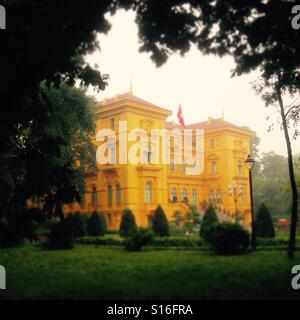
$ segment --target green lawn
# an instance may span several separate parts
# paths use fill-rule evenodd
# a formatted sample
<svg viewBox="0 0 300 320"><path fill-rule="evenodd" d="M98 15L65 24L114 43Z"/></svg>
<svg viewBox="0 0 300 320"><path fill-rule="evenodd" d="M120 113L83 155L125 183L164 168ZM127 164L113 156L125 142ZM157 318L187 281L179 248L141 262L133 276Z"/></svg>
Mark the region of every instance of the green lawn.
<svg viewBox="0 0 300 320"><path fill-rule="evenodd" d="M293 291L290 286L292 265L300 263L300 251L294 261L287 260L285 251L261 251L242 256L232 257L218 257L209 252L193 251L160 250L160 251L149 250L139 253L129 253L120 248L85 246L78 245L73 251L45 251L37 247L28 245L17 248L0 250L0 263L6 267L7 273L7 291L0 291L1 298L22 298L29 299L33 298L48 299L58 298L85 299L217 299L256 298L260 299L277 298L300 298L300 291Z"/></svg>

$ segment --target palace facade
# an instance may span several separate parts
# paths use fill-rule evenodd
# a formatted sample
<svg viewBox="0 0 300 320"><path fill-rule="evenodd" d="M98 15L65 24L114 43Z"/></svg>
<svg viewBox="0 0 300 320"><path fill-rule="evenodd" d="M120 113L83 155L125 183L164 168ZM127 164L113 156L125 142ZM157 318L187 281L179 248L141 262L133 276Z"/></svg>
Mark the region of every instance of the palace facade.
<svg viewBox="0 0 300 320"><path fill-rule="evenodd" d="M96 132L105 127L116 132L116 148L113 163L98 165L99 169L98 173L86 176L87 191L81 204L77 204L67 210L86 212L100 211L105 214L109 229L118 229L120 224L122 211L126 208L130 208L135 215L137 224L144 227L148 226L149 219L158 205L162 206L169 220L172 220L175 211L187 213L190 205L198 206L200 213L206 208L209 202L213 203L221 215L229 217L237 210L242 213L244 218L243 222L246 226L250 221L250 207L249 180L248 171L244 164L250 149L250 142L253 132L230 123L221 118L215 119L210 118L206 121L196 123L184 126L189 129L204 129L204 170L200 175L186 175L186 164L176 164L172 159L175 150L171 148L171 164L156 163L152 164L150 151L145 155L147 159L142 163L132 164L134 163L120 164L118 150L122 142L119 137L119 121L127 121L127 131L138 128L142 129L150 134L151 129L183 129L180 125L166 121L172 112L141 99L129 92L100 102L96 111ZM228 187L234 183L238 183L241 191L236 202L233 196L228 194ZM94 139L96 149L102 143ZM137 142L128 141L128 149Z"/></svg>

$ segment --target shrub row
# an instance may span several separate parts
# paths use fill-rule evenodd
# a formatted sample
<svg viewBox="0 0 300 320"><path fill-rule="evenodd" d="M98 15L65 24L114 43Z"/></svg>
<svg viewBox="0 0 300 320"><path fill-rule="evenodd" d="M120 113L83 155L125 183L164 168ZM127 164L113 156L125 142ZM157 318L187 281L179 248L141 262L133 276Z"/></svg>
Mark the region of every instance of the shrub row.
<svg viewBox="0 0 300 320"><path fill-rule="evenodd" d="M265 238L257 238L257 243L258 247L263 246L265 247L270 246L288 246L289 239L283 239Z"/></svg>
<svg viewBox="0 0 300 320"><path fill-rule="evenodd" d="M149 241L149 246L160 247L195 247L200 246L202 245L202 241L198 239L178 238L167 237L165 238L153 238L150 243ZM126 239L114 238L92 237L83 237L75 239L77 240L74 241L79 244L93 245L124 246Z"/></svg>
<svg viewBox="0 0 300 320"><path fill-rule="evenodd" d="M65 220L61 222L57 222L51 225L51 230L47 242L44 244L45 248L52 250L60 250L71 249L73 248L74 238L83 237L88 233L92 236L103 236L106 232L106 222L103 213L94 212L89 216L84 215L79 212L74 213L70 213Z"/></svg>
<svg viewBox="0 0 300 320"><path fill-rule="evenodd" d="M154 238L151 242L151 246L174 247L190 247L203 246L204 242L200 239L189 238L171 237L166 238ZM82 237L75 239L75 242L79 244L104 245L110 245L123 246L126 239L117 238L95 237L89 236L85 236L87 237ZM288 239L277 239L257 238L257 243L258 247L283 247L288 245Z"/></svg>
<svg viewBox="0 0 300 320"><path fill-rule="evenodd" d="M113 246L124 246L125 240L126 239L114 238L96 237L92 237L86 236L88 237L83 237L75 239L75 243L79 244L88 245L94 245Z"/></svg>

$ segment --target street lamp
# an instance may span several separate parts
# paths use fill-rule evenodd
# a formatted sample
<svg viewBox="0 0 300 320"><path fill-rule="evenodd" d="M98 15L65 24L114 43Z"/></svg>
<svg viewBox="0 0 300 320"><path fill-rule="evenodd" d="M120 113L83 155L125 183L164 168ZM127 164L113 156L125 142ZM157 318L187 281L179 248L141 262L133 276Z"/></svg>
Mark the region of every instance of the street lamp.
<svg viewBox="0 0 300 320"><path fill-rule="evenodd" d="M251 246L254 251L256 248L256 244L255 225L254 217L253 198L252 177L252 170L254 166L255 162L255 160L251 158L251 155L248 155L248 156L244 163L249 172L249 178L250 192L251 210L251 225L252 231L251 242Z"/></svg>
<svg viewBox="0 0 300 320"><path fill-rule="evenodd" d="M233 184L229 185L228 191L229 197L230 195L233 199L235 204L235 211L236 221L237 219L238 214L237 209L237 202L239 197L242 196L243 192L243 187L235 182Z"/></svg>

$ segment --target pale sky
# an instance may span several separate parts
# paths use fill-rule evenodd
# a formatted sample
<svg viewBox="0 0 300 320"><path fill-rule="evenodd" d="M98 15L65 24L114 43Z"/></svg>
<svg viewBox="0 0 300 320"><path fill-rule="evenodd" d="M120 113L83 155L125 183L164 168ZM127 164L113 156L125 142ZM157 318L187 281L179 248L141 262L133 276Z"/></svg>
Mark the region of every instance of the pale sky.
<svg viewBox="0 0 300 320"><path fill-rule="evenodd" d="M278 153L286 155L286 147L282 131L277 123L274 130L268 133L269 124L276 123L276 113L273 107L265 108L264 103L261 98L255 95L250 83L256 79L257 74L231 78L231 71L235 65L231 57L220 58L215 56L203 56L199 50L193 48L183 57L177 54L172 55L166 64L157 68L150 58L149 54L139 52L138 33L137 27L134 21L134 12L119 11L116 15L108 18L113 26L107 35L99 35L101 50L96 51L86 59L92 66L98 64L101 72L109 74L109 86L98 94L91 92L99 100L130 91L131 80L133 85L133 94L159 106L173 111L173 116L168 119L177 121L177 112L179 104L181 104L184 118L186 124L203 121L210 117L221 117L224 109L225 120L240 126L244 125L250 127L261 139L260 152L274 151ZM300 144L293 141L294 153L300 153ZM270 120L265 119L271 115Z"/></svg>

